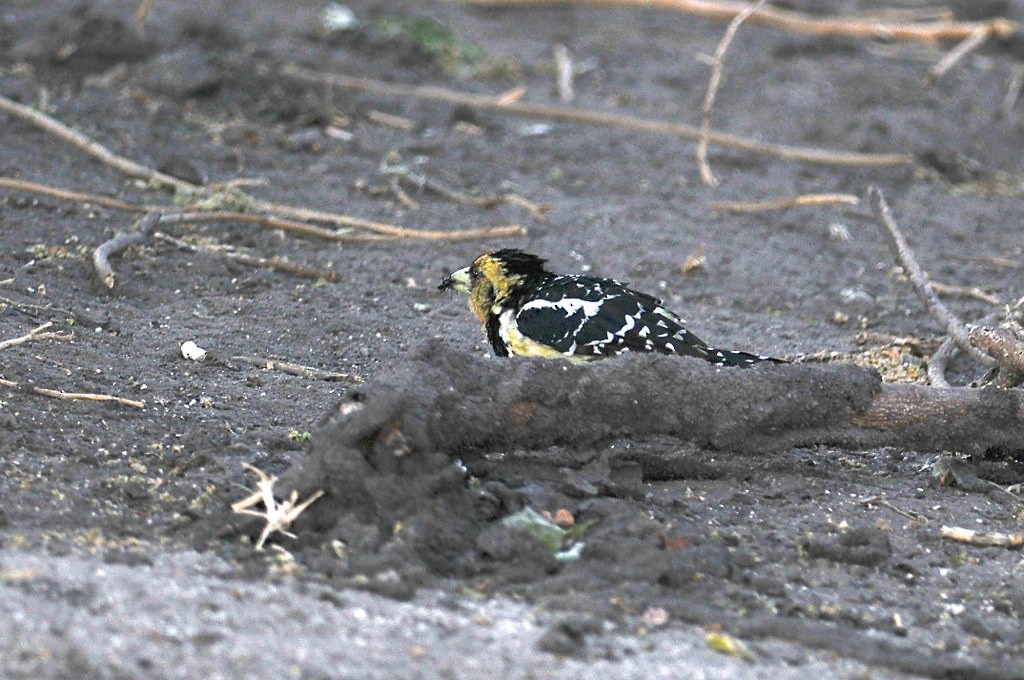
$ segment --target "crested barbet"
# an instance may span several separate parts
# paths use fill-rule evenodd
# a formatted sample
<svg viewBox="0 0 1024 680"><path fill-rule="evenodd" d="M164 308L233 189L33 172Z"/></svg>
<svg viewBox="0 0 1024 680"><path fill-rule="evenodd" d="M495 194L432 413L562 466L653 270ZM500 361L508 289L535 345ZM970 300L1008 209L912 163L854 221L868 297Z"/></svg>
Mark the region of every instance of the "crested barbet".
<svg viewBox="0 0 1024 680"><path fill-rule="evenodd" d="M443 278L438 290L452 289L469 295L469 303L496 355L559 358L582 361L604 358L627 352L650 352L697 357L720 366L748 366L763 362L786 363L779 359L738 351L712 348L687 329L682 319L662 306L660 299L634 290L615 280L584 275L558 275L546 270L544 259L517 249L503 249L481 254L470 265Z"/></svg>

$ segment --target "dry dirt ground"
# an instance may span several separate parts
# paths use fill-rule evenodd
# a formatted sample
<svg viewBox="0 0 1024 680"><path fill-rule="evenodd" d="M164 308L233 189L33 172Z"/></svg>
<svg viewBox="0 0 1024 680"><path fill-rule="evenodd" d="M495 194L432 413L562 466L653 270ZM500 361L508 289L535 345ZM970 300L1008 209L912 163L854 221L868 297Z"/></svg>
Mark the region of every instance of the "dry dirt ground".
<svg viewBox="0 0 1024 680"><path fill-rule="evenodd" d="M914 156L912 166L855 168L799 163L712 146L709 159L722 184L701 184L689 140L651 133L509 116L445 103L332 89L283 76L284 65L489 94L526 86L525 101L556 103L552 46L566 44L580 67L572 106L696 124L710 69L694 55L714 52L724 24L668 11L557 6L501 10L442 3L349 2L360 26L342 34L322 30L323 2L155 0L143 39L134 34L135 0L8 0L0 6L0 94L44 111L129 158L201 184L256 177L267 184L243 189L254 197L435 231L521 223L529 235L498 240L328 243L242 223L168 226L165 231L193 243L223 243L337 273L333 284L246 265L154 241L114 259L119 285L108 291L93 272L90 251L133 223L125 212L0 190L0 340L21 336L45 321L75 337L0 349L0 378L26 385L144 400L145 408L52 398L0 387L0 675L14 678L335 677L848 677L1024 677L1024 566L1019 552L942 540L940 525L1019 532L1024 504L1004 488L1024 480L1019 450L960 461L959 485L939 485L930 469L939 451L817 448L738 453L701 449L668 438L620 439L534 451L499 451L455 465L459 451L441 451L375 478L372 496L332 515L353 468L336 457L329 414L363 385L294 376L232 361L238 355L273 357L366 379L399 375L412 355L462 372L492 358L462 299L436 293L438 279L486 248L516 246L547 256L556 270L599 272L658 294L717 345L787 355L854 350L858 331L922 338L925 358L939 333L892 260L865 206L828 206L744 215L715 212L708 203L882 187L931 278L948 285L977 286L1007 302L1021 297L1024 103L1012 99L1024 52L1020 39L988 42L929 87L926 72L950 47L815 37L744 25L729 51L714 127L775 143ZM171 204L171 195L122 175L25 122L0 114L0 174L138 202ZM293 527L299 538L272 537L283 550L253 550L255 524L238 521L228 510L256 481L243 463L286 477L318 465L334 490ZM570 511L585 529L578 558L561 561L500 519L524 508ZM513 192L547 208L543 222L517 204L467 206L405 184L417 208L399 202L383 169L399 165L472 195ZM963 1L951 5L960 18L1024 17L1018 3ZM671 475L642 474L618 457L625 450L671 460ZM850 15L887 3L795 1L787 7ZM990 313L992 304L956 296L948 304L967 320ZM190 339L210 352L204 363L182 359L178 345ZM683 262L703 247L706 265L684 273ZM965 384L978 370L962 360L953 376ZM438 51L425 17L444 27ZM722 639L742 642L743 651L719 652Z"/></svg>

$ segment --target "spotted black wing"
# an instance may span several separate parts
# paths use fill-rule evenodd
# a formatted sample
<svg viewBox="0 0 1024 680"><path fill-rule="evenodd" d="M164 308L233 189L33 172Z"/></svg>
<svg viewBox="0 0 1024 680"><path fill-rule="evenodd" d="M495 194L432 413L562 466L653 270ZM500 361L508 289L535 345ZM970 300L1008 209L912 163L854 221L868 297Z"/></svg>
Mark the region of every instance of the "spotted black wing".
<svg viewBox="0 0 1024 680"><path fill-rule="evenodd" d="M562 276L553 278L533 291L528 300L521 301L516 320L519 333L568 355L594 358L613 355L625 351L657 352L705 357L704 342L684 329L682 320L663 308L657 298L632 290L614 280L580 276Z"/></svg>

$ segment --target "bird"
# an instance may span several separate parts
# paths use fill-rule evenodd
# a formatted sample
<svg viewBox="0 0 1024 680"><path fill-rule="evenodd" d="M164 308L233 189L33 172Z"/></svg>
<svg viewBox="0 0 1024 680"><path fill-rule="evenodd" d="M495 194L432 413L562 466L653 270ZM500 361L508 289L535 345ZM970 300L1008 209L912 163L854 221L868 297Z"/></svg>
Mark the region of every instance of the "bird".
<svg viewBox="0 0 1024 680"><path fill-rule="evenodd" d="M687 329L684 320L664 307L660 299L635 290L613 279L578 274L560 275L547 270L545 259L518 249L508 248L481 253L470 265L444 277L438 287L439 291L453 290L469 295L469 306L477 318L495 355L568 359L574 362L585 362L610 357L626 352L640 352L697 357L716 365L746 367L763 363L788 363L783 360L742 351L713 348Z"/></svg>

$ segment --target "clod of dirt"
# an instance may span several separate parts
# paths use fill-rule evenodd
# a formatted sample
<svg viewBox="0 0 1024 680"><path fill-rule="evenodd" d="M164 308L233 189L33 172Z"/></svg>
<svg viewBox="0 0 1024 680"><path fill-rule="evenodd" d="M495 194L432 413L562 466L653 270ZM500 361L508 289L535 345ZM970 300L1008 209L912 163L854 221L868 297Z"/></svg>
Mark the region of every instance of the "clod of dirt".
<svg viewBox="0 0 1024 680"><path fill-rule="evenodd" d="M826 559L832 561L867 566L879 566L889 559L892 554L892 550L887 533L874 527L863 526L849 529L836 536L813 537L804 542L803 547L809 557Z"/></svg>

